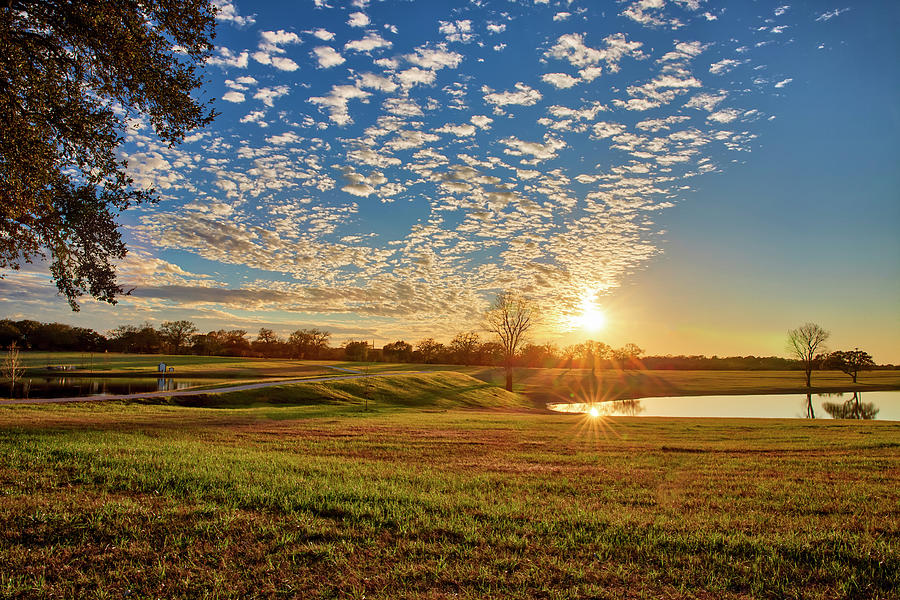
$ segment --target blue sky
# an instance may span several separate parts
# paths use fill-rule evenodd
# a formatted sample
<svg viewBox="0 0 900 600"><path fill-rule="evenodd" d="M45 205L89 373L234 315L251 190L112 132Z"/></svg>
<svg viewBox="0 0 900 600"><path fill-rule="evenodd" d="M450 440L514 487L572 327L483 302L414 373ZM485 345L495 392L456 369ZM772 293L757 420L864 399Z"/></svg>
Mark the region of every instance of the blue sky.
<svg viewBox="0 0 900 600"><path fill-rule="evenodd" d="M0 303L8 316L77 323L103 330L128 322L192 319L203 329L273 327L281 333L312 325L330 328L336 342L353 336L379 340L441 338L478 326L481 313L498 289L517 289L537 301L545 317L535 340L568 344L590 336L618 345L632 340L652 353L783 354L785 331L810 319L833 331L832 346L869 348L878 360L900 362L900 275L898 151L898 5L894 2L764 2L716 3L697 0L440 2L303 0L292 4L220 2L219 27L204 94L221 113L213 125L172 149L160 144L144 122L131 122L122 151L138 184L157 188L162 201L121 215L131 255L119 270L134 294L113 308L85 300L81 314L70 314L40 266L8 277L0 289ZM588 333L573 325L587 297L608 314L607 330Z"/></svg>

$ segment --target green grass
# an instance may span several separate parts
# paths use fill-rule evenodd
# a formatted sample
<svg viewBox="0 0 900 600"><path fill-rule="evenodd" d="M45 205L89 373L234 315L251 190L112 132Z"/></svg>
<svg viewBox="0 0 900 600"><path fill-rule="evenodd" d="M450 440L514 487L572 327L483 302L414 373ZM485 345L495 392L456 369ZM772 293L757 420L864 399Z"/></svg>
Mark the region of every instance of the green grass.
<svg viewBox="0 0 900 600"><path fill-rule="evenodd" d="M0 598L122 597L215 598L893 598L900 584L900 423L880 422L622 418L598 422L579 416L538 414L516 408L520 399L461 375L441 374L380 379L372 410L362 410L363 382L276 388L245 395L210 395L205 402L217 408L108 402L70 406L0 406Z"/></svg>
<svg viewBox="0 0 900 600"><path fill-rule="evenodd" d="M105 376L116 375L154 374L159 361L174 366L178 376L240 379L246 381L267 379L338 375L342 372L327 367L340 367L371 373L394 371L452 371L466 374L497 386L503 386L504 370L496 367L391 363L361 363L341 361L308 361L276 359L99 353L94 355L93 370ZM603 398L629 398L715 394L806 393L804 373L797 371L748 371L600 370L597 374ZM542 369L516 368L515 373L515 390L529 396L536 406L553 401L564 401L572 393L578 394L590 372L582 369ZM900 389L900 370L885 370L860 373L858 384L853 384L849 376L836 371L821 371L813 373L813 393L848 391L866 391ZM90 355L83 353L66 353L22 352L22 357L34 376L48 365L70 364L86 369L91 368Z"/></svg>

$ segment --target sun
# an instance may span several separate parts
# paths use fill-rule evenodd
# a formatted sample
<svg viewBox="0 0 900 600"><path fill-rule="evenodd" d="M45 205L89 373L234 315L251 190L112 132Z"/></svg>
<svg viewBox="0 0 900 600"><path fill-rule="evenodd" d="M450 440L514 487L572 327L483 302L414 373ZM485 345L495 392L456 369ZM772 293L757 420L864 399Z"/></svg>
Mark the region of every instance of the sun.
<svg viewBox="0 0 900 600"><path fill-rule="evenodd" d="M588 331L598 331L604 328L608 322L605 314L600 307L597 306L592 295L588 295L583 299L581 307L581 314L576 316L573 320L575 325Z"/></svg>

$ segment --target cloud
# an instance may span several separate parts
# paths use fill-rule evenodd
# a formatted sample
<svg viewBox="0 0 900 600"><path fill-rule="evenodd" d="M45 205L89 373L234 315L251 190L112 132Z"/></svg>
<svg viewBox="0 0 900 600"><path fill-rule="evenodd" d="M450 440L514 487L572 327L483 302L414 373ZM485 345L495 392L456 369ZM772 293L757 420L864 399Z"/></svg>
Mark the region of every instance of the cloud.
<svg viewBox="0 0 900 600"><path fill-rule="evenodd" d="M503 152L515 156L521 156L528 154L532 156L538 161L542 161L554 158L559 150L566 147L566 143L562 140L550 137L544 143L523 141L514 136L499 140L501 143L509 147Z"/></svg>
<svg viewBox="0 0 900 600"><path fill-rule="evenodd" d="M571 13L562 11L557 13L553 16L553 21L562 21L567 20L570 16L571 18Z"/></svg>
<svg viewBox="0 0 900 600"><path fill-rule="evenodd" d="M497 93L486 86L482 87L485 102L496 106L519 105L530 106L536 104L542 97L540 92L520 82L515 84L515 91L508 91Z"/></svg>
<svg viewBox="0 0 900 600"><path fill-rule="evenodd" d="M403 89L407 90L417 85L429 85L433 84L436 78L435 72L431 70L421 69L417 67L413 67L397 73L397 77Z"/></svg>
<svg viewBox="0 0 900 600"><path fill-rule="evenodd" d="M243 27L254 24L256 15L242 16L239 15L237 9L230 0L213 0L213 4L216 9L216 21L229 22L238 27Z"/></svg>
<svg viewBox="0 0 900 600"><path fill-rule="evenodd" d="M541 76L543 81L552 85L558 89L563 89L572 87L578 84L582 80L564 73L548 73Z"/></svg>
<svg viewBox="0 0 900 600"><path fill-rule="evenodd" d="M641 60L644 56L640 50L642 42L628 41L624 33L616 33L604 38L605 49L600 50L586 45L583 36L577 33L560 35L557 41L544 55L562 60L566 60L574 66L582 68L593 66L602 61L606 62L609 70L614 73L619 71L619 63L623 57L628 56Z"/></svg>
<svg viewBox="0 0 900 600"><path fill-rule="evenodd" d="M709 72L715 75L719 75L727 73L736 67L747 62L746 60L724 59L710 65Z"/></svg>
<svg viewBox="0 0 900 600"><path fill-rule="evenodd" d="M472 24L471 20L459 20L455 21L440 21L439 32L443 34L447 41L453 42L468 43L474 40L475 35L472 31Z"/></svg>
<svg viewBox="0 0 900 600"><path fill-rule="evenodd" d="M433 131L440 133L449 133L459 137L473 136L476 131L476 127L471 124L461 124L457 125L453 124L446 124L441 127Z"/></svg>
<svg viewBox="0 0 900 600"><path fill-rule="evenodd" d="M821 14L814 20L817 22L825 22L846 12L850 10L849 6L848 8L839 9L835 9Z"/></svg>
<svg viewBox="0 0 900 600"><path fill-rule="evenodd" d="M347 24L352 27L365 27L370 24L370 20L368 16L364 13L360 12L355 12L350 14L348 19Z"/></svg>
<svg viewBox="0 0 900 600"><path fill-rule="evenodd" d="M230 91L222 95L222 100L234 103L240 103L244 101L245 97L243 93L236 91Z"/></svg>
<svg viewBox="0 0 900 600"><path fill-rule="evenodd" d="M224 68L231 67L241 68L242 69L248 66L249 53L245 50L238 54L233 53L230 49L223 47L216 47L216 54L207 59L206 64L217 66Z"/></svg>
<svg viewBox="0 0 900 600"><path fill-rule="evenodd" d="M258 45L258 50L251 55L255 61L265 65L269 65L283 71L291 72L297 70L300 66L293 60L281 55L287 52L280 46L291 44L297 44L301 43L300 37L295 33L282 30L276 31L262 31L260 35L261 39Z"/></svg>
<svg viewBox="0 0 900 600"><path fill-rule="evenodd" d="M405 56L407 61L422 68L434 70L439 70L446 67L451 68L457 68L464 58L460 53L448 51L445 45L441 45L436 48L421 47L416 49L415 53Z"/></svg>
<svg viewBox="0 0 900 600"><path fill-rule="evenodd" d="M322 28L319 28L313 31L312 30L312 35L321 40L325 41L329 41L336 37L334 33L329 31Z"/></svg>
<svg viewBox="0 0 900 600"><path fill-rule="evenodd" d="M289 90L288 86L283 85L281 86L276 86L271 88L267 87L261 88L254 94L254 98L262 101L265 105L270 107L274 106L274 99L285 95L289 93Z"/></svg>
<svg viewBox="0 0 900 600"><path fill-rule="evenodd" d="M331 47L327 46L320 46L313 49L313 53L318 61L318 66L321 68L330 68L346 62L346 59L339 53Z"/></svg>
<svg viewBox="0 0 900 600"><path fill-rule="evenodd" d="M345 50L351 50L359 52L370 52L377 49L384 48L390 48L392 43L376 33L369 33L361 39L348 42L344 47Z"/></svg>
<svg viewBox="0 0 900 600"><path fill-rule="evenodd" d="M393 81L391 77L385 77L366 72L359 75L358 86L364 88L375 89L387 93L392 93L399 87L398 84Z"/></svg>
<svg viewBox="0 0 900 600"><path fill-rule="evenodd" d="M328 110L330 120L339 125L346 125L353 122L348 110L348 104L351 99L366 99L372 94L352 85L333 85L328 96L318 97L310 97L308 101L321 107Z"/></svg>
<svg viewBox="0 0 900 600"><path fill-rule="evenodd" d="M476 126L482 129L490 129L490 123L494 121L492 118L482 115L474 115L470 118L470 122Z"/></svg>
<svg viewBox="0 0 900 600"><path fill-rule="evenodd" d="M782 88L793 81L793 78L787 78L783 80L778 82L773 86L776 88Z"/></svg>

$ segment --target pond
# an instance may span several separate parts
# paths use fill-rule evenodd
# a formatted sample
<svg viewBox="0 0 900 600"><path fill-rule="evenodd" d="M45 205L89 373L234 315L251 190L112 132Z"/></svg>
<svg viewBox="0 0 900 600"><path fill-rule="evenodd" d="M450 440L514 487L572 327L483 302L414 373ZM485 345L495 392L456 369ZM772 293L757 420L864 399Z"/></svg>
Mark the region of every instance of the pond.
<svg viewBox="0 0 900 600"><path fill-rule="evenodd" d="M129 377L30 377L21 379L17 382L14 389L10 390L9 384L0 384L0 397L11 398L49 398L98 396L178 390L203 385L219 383L221 379L193 379L169 377L145 377L141 378Z"/></svg>
<svg viewBox="0 0 900 600"><path fill-rule="evenodd" d="M719 395L713 396L660 397L590 403L551 403L546 406L554 411L568 413L591 413L597 416L686 417L763 418L838 418L900 420L900 391L872 391L846 393L814 394Z"/></svg>

